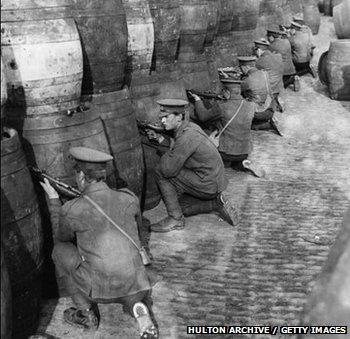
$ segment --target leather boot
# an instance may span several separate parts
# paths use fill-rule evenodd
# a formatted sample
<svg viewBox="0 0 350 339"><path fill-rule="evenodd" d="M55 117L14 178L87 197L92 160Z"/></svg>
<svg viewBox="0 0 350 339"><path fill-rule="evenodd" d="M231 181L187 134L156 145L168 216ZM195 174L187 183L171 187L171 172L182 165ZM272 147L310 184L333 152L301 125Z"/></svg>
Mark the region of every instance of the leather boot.
<svg viewBox="0 0 350 339"><path fill-rule="evenodd" d="M215 208L214 210L218 215L220 217L225 221L230 224L230 225L235 226L239 223L239 216L237 208L230 203L226 198L225 199L222 193L217 196L216 201Z"/></svg>
<svg viewBox="0 0 350 339"><path fill-rule="evenodd" d="M180 219L176 219L169 216L168 216L156 223L151 225L151 231L154 232L158 232L162 233L169 232L175 230L180 230L184 228L185 226L185 219L183 215Z"/></svg>

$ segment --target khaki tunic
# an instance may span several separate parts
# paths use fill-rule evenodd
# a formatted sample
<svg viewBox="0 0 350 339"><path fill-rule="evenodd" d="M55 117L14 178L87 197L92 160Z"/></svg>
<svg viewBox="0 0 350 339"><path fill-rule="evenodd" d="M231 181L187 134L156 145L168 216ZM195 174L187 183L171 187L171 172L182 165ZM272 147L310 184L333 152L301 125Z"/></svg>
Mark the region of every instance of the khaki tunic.
<svg viewBox="0 0 350 339"><path fill-rule="evenodd" d="M282 55L283 65L284 66L283 75L292 75L296 73L296 71L292 60L292 56L291 45L288 39L275 38L275 40L271 43L269 47L270 51L273 51Z"/></svg>
<svg viewBox="0 0 350 339"><path fill-rule="evenodd" d="M51 202L51 217L53 226L55 242L73 242L75 237L77 249L82 259L81 263L73 274L72 278L78 288L88 296L98 299L106 299L117 298L134 294L140 291L149 290L151 286L139 253L135 246L84 198L80 197L67 202L61 207L58 198ZM135 217L140 213L138 199L132 192L126 189L115 191L111 189L103 182L99 182L91 184L83 193L92 199L139 245L138 230Z"/></svg>
<svg viewBox="0 0 350 339"><path fill-rule="evenodd" d="M304 31L297 31L294 35L289 38L292 49L292 59L294 63L305 63L310 61L312 57L312 41L311 41L309 33Z"/></svg>
<svg viewBox="0 0 350 339"><path fill-rule="evenodd" d="M271 90L272 94L276 94L280 93L283 89L283 73L284 69L283 62L281 54L272 52L266 49L262 55L256 62L256 68L259 69L265 70L268 74L270 85Z"/></svg>

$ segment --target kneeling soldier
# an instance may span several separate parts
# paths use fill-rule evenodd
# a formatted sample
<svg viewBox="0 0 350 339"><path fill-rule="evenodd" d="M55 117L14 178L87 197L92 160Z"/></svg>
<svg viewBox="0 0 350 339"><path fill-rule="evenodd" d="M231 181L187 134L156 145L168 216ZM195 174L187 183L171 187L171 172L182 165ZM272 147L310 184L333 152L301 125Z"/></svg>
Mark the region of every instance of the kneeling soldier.
<svg viewBox="0 0 350 339"><path fill-rule="evenodd" d="M174 132L174 138L169 150L161 157L160 162L155 171L158 185L169 216L150 226L153 232L166 232L185 228L185 216L213 212L232 225L238 224L236 212L223 197L222 193L227 186L227 180L225 176L223 162L214 144L201 128L197 125L185 120L185 108L189 103L183 100L169 99L157 101L161 106L160 118L166 130ZM162 145L165 139L161 135L154 135Z"/></svg>
<svg viewBox="0 0 350 339"><path fill-rule="evenodd" d="M56 191L47 180L41 184L48 196L49 200L54 242L52 257L56 267L57 278L59 282L70 295L76 307L64 310L64 318L67 323L95 331L99 324L96 307L96 303L121 303L126 311L136 318L142 338L158 338L158 332L150 317L151 295L151 285L142 260L138 236L137 220L141 219L138 199L129 189L122 189L115 191L109 188L104 181L106 176L106 163L113 159L109 154L83 147L75 147L70 149L70 153L75 160L76 180L77 185L82 195L61 205ZM122 232L126 233L130 238L126 237Z"/></svg>

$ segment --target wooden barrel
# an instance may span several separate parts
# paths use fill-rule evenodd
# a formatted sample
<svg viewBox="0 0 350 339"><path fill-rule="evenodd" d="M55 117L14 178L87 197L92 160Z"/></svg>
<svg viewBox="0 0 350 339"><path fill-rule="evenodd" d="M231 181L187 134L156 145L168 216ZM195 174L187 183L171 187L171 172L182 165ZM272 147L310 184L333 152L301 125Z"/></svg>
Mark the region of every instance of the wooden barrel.
<svg viewBox="0 0 350 339"><path fill-rule="evenodd" d="M327 75L329 92L332 99L341 100L350 100L350 39L344 39L331 42L328 54L326 63L327 67Z"/></svg>
<svg viewBox="0 0 350 339"><path fill-rule="evenodd" d="M78 106L81 93L81 85L83 69L81 46L77 29L73 19L67 19L68 0L52 0L46 1L24 0L3 0L1 7L1 35L2 55L5 67L5 73L7 80L9 104L28 114L34 114L62 111Z"/></svg>
<svg viewBox="0 0 350 339"><path fill-rule="evenodd" d="M257 32L259 36L265 36L267 27L269 27L284 23L284 16L282 4L281 0L261 0L259 7L259 15L257 27Z"/></svg>
<svg viewBox="0 0 350 339"><path fill-rule="evenodd" d="M7 98L7 85L6 80L2 58L1 59L1 124L3 124L3 118L5 117L4 106L6 102Z"/></svg>
<svg viewBox="0 0 350 339"><path fill-rule="evenodd" d="M68 116L67 114L57 113L50 114L43 116L38 116L32 115L27 117L13 116L9 123L13 127L17 129L21 126L21 134L23 147L29 164L37 166L45 171L50 175L61 179L68 184L75 185L75 173L73 168L74 162L69 153L69 147L82 146L93 148L110 154L110 150L101 119L95 116L89 110L84 112L78 112ZM109 184L113 185L114 165L110 164L108 166Z"/></svg>
<svg viewBox="0 0 350 339"><path fill-rule="evenodd" d="M331 15L335 16L334 15L334 7L335 7L343 2L343 0L330 0L330 7Z"/></svg>
<svg viewBox="0 0 350 339"><path fill-rule="evenodd" d="M71 0L72 8L72 14L77 26L82 44L84 69L83 75L82 94L102 93L116 91L121 89L124 83L127 59L127 40L128 36L125 12L121 0L102 0L98 1L90 0Z"/></svg>
<svg viewBox="0 0 350 339"><path fill-rule="evenodd" d="M187 98L183 81L183 77L180 71L177 67L173 66L172 67L160 68L159 72L152 72L150 75L139 78L133 83L130 89L131 90L132 100L137 119L141 121L148 121L153 122L158 121L159 111L159 105L157 104L157 100L167 98L185 99Z"/></svg>
<svg viewBox="0 0 350 339"><path fill-rule="evenodd" d="M337 36L340 39L349 39L350 37L350 0L343 0L343 2L333 8L333 15L334 19L333 20Z"/></svg>
<svg viewBox="0 0 350 339"><path fill-rule="evenodd" d="M327 85L328 85L327 71L327 67L326 63L328 54L328 51L326 51L320 56L318 64L318 70L319 78L322 84Z"/></svg>
<svg viewBox="0 0 350 339"><path fill-rule="evenodd" d="M128 31L128 58L127 71L129 77L138 74L145 74L149 73L151 66L154 44L154 27L149 5L147 0L122 0L125 11Z"/></svg>
<svg viewBox="0 0 350 339"><path fill-rule="evenodd" d="M259 2L255 0L248 0L244 1L238 0L233 0L234 6L234 10L231 29L234 31L240 31L251 30L256 29L259 15Z"/></svg>
<svg viewBox="0 0 350 339"><path fill-rule="evenodd" d="M12 294L13 318L13 338L27 338L37 326L41 288L41 271L43 263L43 232L37 199L17 132L12 129L4 128L5 134L1 142L1 227L5 258L10 279Z"/></svg>
<svg viewBox="0 0 350 339"><path fill-rule="evenodd" d="M302 1L300 0L287 0L286 2L290 9L292 14L302 13Z"/></svg>
<svg viewBox="0 0 350 339"><path fill-rule="evenodd" d="M155 39L152 65L157 70L157 66L161 66L165 64L173 64L175 61L180 34L180 15L179 0L170 0L163 1L153 0L149 0L150 9L154 25L154 39Z"/></svg>
<svg viewBox="0 0 350 339"><path fill-rule="evenodd" d="M207 31L205 39L204 44L206 47L212 45L213 41L217 34L219 26L220 12L220 2L217 0L207 0L208 8L209 6L208 15L208 22Z"/></svg>
<svg viewBox="0 0 350 339"><path fill-rule="evenodd" d="M220 12L219 20L218 35L221 35L231 31L232 25L232 20L234 13L233 1L227 0L220 0L220 8L219 12Z"/></svg>
<svg viewBox="0 0 350 339"><path fill-rule="evenodd" d="M89 107L91 114L102 119L103 124L110 148L110 150L114 158L114 165L118 172L117 177L122 179L133 192L140 197L142 192L144 170L143 159L140 136L138 130L137 124L128 89L124 89L119 91L83 97L84 104Z"/></svg>
<svg viewBox="0 0 350 339"><path fill-rule="evenodd" d="M157 149L151 146L146 143L142 143L143 152L144 156L145 169L145 175L143 195L141 203L142 210L148 210L153 208L157 206L161 199L161 195L155 179L154 173L154 169L159 162L160 157L157 153Z"/></svg>
<svg viewBox="0 0 350 339"><path fill-rule="evenodd" d="M310 27L311 30L313 34L317 34L319 29L320 23L320 13L318 9L317 5L314 1L313 3L303 5L303 16L305 24Z"/></svg>
<svg viewBox="0 0 350 339"><path fill-rule="evenodd" d="M180 33L180 39L178 59L180 61L189 61L194 55L198 55L204 53L204 44L206 37L209 19L208 15L209 7L207 0L180 0L180 14L181 18Z"/></svg>
<svg viewBox="0 0 350 339"><path fill-rule="evenodd" d="M5 260L3 246L1 243L1 339L11 339L12 325L12 299L10 282L7 267Z"/></svg>

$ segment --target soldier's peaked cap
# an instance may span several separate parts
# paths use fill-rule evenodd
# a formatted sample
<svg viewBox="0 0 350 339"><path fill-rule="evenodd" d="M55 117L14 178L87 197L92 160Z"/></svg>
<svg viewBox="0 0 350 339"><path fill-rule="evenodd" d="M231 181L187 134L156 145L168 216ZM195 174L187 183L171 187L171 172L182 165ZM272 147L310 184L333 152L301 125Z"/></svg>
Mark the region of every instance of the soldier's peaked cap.
<svg viewBox="0 0 350 339"><path fill-rule="evenodd" d="M267 31L267 34L271 33L277 35L284 35L285 33L286 32L282 32L279 28L280 27L276 27L273 26L269 27L268 27L266 31Z"/></svg>
<svg viewBox="0 0 350 339"><path fill-rule="evenodd" d="M170 114L180 114L184 113L185 109L185 108L188 104L188 101L180 99L161 99L163 100L158 100L157 102L160 106L160 116L166 116Z"/></svg>
<svg viewBox="0 0 350 339"><path fill-rule="evenodd" d="M292 26L299 28L303 28L301 27L303 26L298 23L294 21L291 21L291 26Z"/></svg>
<svg viewBox="0 0 350 339"><path fill-rule="evenodd" d="M238 60L240 65L250 64L254 64L255 63L257 58L254 56L238 56L237 59Z"/></svg>
<svg viewBox="0 0 350 339"><path fill-rule="evenodd" d="M269 46L270 44L267 40L262 38L262 39L256 40L253 42L257 45Z"/></svg>
<svg viewBox="0 0 350 339"><path fill-rule="evenodd" d="M298 22L304 22L303 16L299 15L295 15L294 17L293 15L293 21Z"/></svg>
<svg viewBox="0 0 350 339"><path fill-rule="evenodd" d="M92 163L105 163L113 159L113 157L109 154L93 149L85 147L73 147L69 149L69 152L74 159L81 162Z"/></svg>

